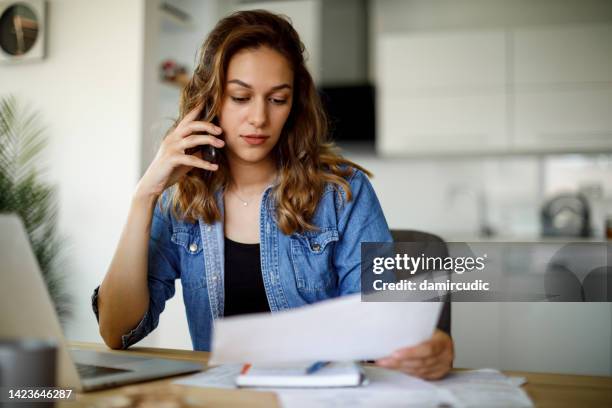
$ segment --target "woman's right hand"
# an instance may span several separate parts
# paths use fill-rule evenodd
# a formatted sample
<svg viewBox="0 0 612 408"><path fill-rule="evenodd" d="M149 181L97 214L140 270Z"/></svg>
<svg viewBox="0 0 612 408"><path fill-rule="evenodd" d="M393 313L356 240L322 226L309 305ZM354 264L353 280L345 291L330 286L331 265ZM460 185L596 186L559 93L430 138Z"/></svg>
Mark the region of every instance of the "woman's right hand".
<svg viewBox="0 0 612 408"><path fill-rule="evenodd" d="M181 121L164 139L154 159L139 182L137 188L137 195L158 196L168 187L176 183L189 171L194 167L214 171L218 170L218 165L203 160L199 151L193 155L184 153L187 149L206 144L219 148L224 146L224 141L214 136L223 133L221 128L209 122L195 121L204 105L200 104L186 115ZM210 134L193 134L196 132L206 132Z"/></svg>

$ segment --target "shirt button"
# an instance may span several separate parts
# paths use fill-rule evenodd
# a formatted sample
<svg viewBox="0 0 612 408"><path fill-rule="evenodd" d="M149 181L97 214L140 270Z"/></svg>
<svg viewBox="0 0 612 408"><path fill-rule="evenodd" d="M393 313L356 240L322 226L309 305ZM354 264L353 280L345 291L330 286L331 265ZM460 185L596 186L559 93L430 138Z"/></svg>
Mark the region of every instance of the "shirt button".
<svg viewBox="0 0 612 408"><path fill-rule="evenodd" d="M206 226L206 231L211 231L212 227L209 225Z"/></svg>
<svg viewBox="0 0 612 408"><path fill-rule="evenodd" d="M319 244L315 243L311 245L312 250L317 252L320 251L321 247Z"/></svg>
<svg viewBox="0 0 612 408"><path fill-rule="evenodd" d="M198 249L198 245L196 243L192 243L189 247L190 252L195 253Z"/></svg>

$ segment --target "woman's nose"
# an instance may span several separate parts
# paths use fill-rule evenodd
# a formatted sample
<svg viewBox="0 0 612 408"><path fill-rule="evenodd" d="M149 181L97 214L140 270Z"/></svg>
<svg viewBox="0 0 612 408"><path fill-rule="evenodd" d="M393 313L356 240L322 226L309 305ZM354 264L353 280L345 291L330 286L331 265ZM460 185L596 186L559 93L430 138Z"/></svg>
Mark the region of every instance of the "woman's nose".
<svg viewBox="0 0 612 408"><path fill-rule="evenodd" d="M267 118L267 114L266 109L265 102L256 100L252 105L251 109L249 113L249 123L256 128L260 128L264 126L266 122Z"/></svg>

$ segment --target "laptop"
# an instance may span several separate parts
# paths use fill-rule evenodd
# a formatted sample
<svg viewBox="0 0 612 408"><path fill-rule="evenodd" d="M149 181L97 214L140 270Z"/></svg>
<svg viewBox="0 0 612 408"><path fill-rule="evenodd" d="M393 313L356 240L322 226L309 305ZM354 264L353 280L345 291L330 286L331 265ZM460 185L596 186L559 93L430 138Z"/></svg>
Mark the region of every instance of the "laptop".
<svg viewBox="0 0 612 408"><path fill-rule="evenodd" d="M16 214L0 214L0 322L0 338L5 339L27 338L52 339L56 342L58 348L56 377L58 386L75 389L77 391L89 391L186 373L204 370L204 363L198 363L166 359L126 355L130 353L104 352L69 348L64 336L57 316L21 219Z"/></svg>

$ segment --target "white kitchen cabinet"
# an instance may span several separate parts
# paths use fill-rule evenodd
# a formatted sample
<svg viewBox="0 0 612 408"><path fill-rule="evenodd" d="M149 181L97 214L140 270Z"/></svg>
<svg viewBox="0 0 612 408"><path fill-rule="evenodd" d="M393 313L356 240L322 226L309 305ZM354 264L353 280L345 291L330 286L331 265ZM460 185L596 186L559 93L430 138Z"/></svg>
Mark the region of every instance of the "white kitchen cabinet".
<svg viewBox="0 0 612 408"><path fill-rule="evenodd" d="M514 151L565 152L610 151L612 147L612 24L592 24L515 29L513 33L514 62L513 66L514 110L514 134L512 145Z"/></svg>
<svg viewBox="0 0 612 408"><path fill-rule="evenodd" d="M515 134L512 146L515 151L568 152L609 151L612 147L612 84L599 89L583 86L565 89L524 90L516 93L515 100Z"/></svg>
<svg viewBox="0 0 612 408"><path fill-rule="evenodd" d="M436 89L451 92L463 90L475 92L485 90L503 91L506 79L505 54L506 33L502 30L488 31L463 31L421 32L382 35L377 44L378 76L378 86L387 91L412 92Z"/></svg>
<svg viewBox="0 0 612 408"><path fill-rule="evenodd" d="M555 85L566 83L612 83L612 24L590 24L588 25L574 25L550 26L527 28L517 28L512 31L514 81L518 89L527 89L531 86L544 84Z"/></svg>
<svg viewBox="0 0 612 408"><path fill-rule="evenodd" d="M382 154L399 155L488 152L507 148L505 87L506 81L506 69L505 54L506 34L502 30L489 31L456 31L423 33L389 34L382 37L378 44L378 121L377 148Z"/></svg>
<svg viewBox="0 0 612 408"><path fill-rule="evenodd" d="M505 122L505 97L502 93L478 95L446 95L434 97L402 97L394 96L381 98L379 117L379 135L377 147L379 151L389 155L443 154L458 153L482 153L499 151L506 148Z"/></svg>
<svg viewBox="0 0 612 408"><path fill-rule="evenodd" d="M612 151L612 24L593 23L519 27L496 30L460 31L456 30L420 31L384 34L378 39L377 70L377 149L385 155L412 155L506 153L560 153Z"/></svg>

